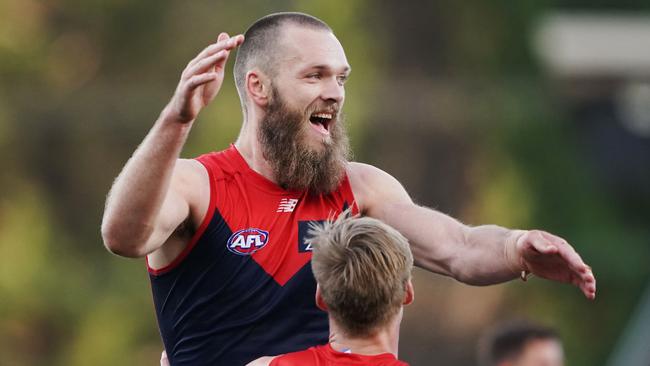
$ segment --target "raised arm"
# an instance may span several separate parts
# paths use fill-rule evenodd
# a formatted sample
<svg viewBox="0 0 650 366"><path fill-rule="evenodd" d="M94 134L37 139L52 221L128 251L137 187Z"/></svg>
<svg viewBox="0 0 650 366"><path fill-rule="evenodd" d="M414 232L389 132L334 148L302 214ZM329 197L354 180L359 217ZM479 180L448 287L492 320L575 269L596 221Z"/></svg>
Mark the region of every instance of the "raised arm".
<svg viewBox="0 0 650 366"><path fill-rule="evenodd" d="M450 276L462 282L474 285L487 285L511 280L529 272L541 277L578 286L588 299L595 298L596 283L590 268L564 239L539 230L511 230L494 225L468 226L449 216L434 210L414 204L406 191L396 179L379 169L366 164L350 163L348 172L355 197L362 214L377 218L399 230L410 242L416 265L430 271Z"/></svg>
<svg viewBox="0 0 650 366"><path fill-rule="evenodd" d="M144 140L126 164L111 188L106 203L102 225L102 236L106 247L116 254L129 257L141 257L156 251L175 233L184 231L185 224L200 215L199 198L207 187L207 174L197 161L178 159L189 132L199 112L216 96L223 82L225 64L231 50L243 42L243 36L230 37L225 33L221 33L216 42L203 50L186 66L174 95ZM179 247L171 251L179 253ZM177 247L183 244L175 241Z"/></svg>

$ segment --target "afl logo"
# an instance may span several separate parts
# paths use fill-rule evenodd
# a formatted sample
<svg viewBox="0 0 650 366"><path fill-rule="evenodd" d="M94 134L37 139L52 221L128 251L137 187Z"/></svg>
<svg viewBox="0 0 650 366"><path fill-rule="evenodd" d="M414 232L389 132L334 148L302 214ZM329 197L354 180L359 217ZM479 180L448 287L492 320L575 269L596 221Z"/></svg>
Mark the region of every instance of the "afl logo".
<svg viewBox="0 0 650 366"><path fill-rule="evenodd" d="M233 253L239 255L251 255L265 246L268 243L269 233L270 232L254 228L250 228L246 229L240 230L232 234L227 243L228 250Z"/></svg>

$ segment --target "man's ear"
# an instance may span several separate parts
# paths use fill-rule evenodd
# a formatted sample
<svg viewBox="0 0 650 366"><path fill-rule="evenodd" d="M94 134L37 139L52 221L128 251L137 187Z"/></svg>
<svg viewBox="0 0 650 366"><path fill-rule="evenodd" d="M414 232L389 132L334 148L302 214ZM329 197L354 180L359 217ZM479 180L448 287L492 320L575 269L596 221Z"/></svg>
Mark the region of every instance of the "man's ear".
<svg viewBox="0 0 650 366"><path fill-rule="evenodd" d="M322 297L320 287L317 283L317 285L315 297L316 304L318 308L322 310L327 312L328 310L327 306Z"/></svg>
<svg viewBox="0 0 650 366"><path fill-rule="evenodd" d="M262 107L266 107L269 101L270 95L270 91L269 80L259 69L255 69L247 72L246 77L246 82L245 84L247 93L253 101L256 104Z"/></svg>
<svg viewBox="0 0 650 366"><path fill-rule="evenodd" d="M405 297L403 303L403 305L407 305L411 304L414 300L414 288L412 284L411 279L410 278L407 282L406 286Z"/></svg>

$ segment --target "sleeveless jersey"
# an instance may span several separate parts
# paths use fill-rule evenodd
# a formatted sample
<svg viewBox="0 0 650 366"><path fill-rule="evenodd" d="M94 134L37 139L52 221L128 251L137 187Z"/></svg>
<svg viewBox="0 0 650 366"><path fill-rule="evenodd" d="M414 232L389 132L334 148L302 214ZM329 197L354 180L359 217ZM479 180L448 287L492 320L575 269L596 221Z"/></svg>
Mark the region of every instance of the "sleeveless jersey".
<svg viewBox="0 0 650 366"><path fill-rule="evenodd" d="M205 166L210 179L210 199L206 216L184 251L166 267L156 270L149 267L149 274L160 332L171 365L242 365L261 356L283 354L328 342L328 315L316 307L314 298L316 285L310 265L311 247L305 240L311 225L335 217L349 207L356 213L352 191L347 176L333 193L317 195L302 191L285 191L251 169L233 144L229 149L200 156L196 159Z"/></svg>
<svg viewBox="0 0 650 366"><path fill-rule="evenodd" d="M363 355L339 352L333 349L329 343L325 345L315 346L303 351L286 354L273 359L268 366L364 366L408 366L408 364L398 360L393 354L389 353L374 355Z"/></svg>

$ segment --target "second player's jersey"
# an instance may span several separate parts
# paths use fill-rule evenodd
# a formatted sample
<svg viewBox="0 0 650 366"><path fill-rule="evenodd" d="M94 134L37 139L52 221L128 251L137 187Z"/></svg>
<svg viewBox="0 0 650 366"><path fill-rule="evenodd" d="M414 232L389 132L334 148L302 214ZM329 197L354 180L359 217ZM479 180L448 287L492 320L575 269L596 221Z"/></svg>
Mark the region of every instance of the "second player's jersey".
<svg viewBox="0 0 650 366"><path fill-rule="evenodd" d="M206 167L210 180L210 199L207 214L186 249L167 267L156 270L149 268L153 296L161 334L171 365L242 365L261 356L283 354L328 342L328 326L327 315L316 307L314 299L316 285L310 265L311 247L305 240L311 224L334 217L355 203L347 176L333 193L326 195L316 195L301 191L286 191L252 170L234 146L224 151L204 155L196 159Z"/></svg>
<svg viewBox="0 0 650 366"><path fill-rule="evenodd" d="M315 346L303 351L286 354L273 359L268 366L365 366L408 366L408 364L398 360L393 354L389 353L374 355L363 355L351 353L338 352L332 348L330 344Z"/></svg>

